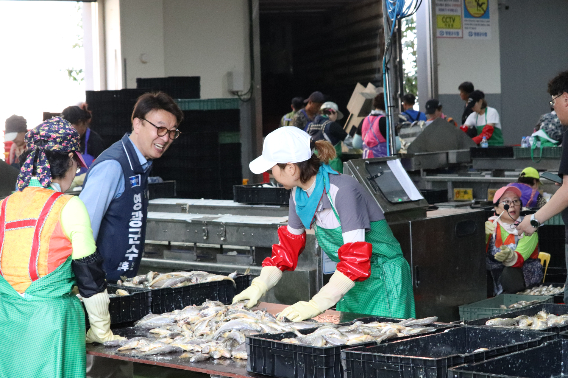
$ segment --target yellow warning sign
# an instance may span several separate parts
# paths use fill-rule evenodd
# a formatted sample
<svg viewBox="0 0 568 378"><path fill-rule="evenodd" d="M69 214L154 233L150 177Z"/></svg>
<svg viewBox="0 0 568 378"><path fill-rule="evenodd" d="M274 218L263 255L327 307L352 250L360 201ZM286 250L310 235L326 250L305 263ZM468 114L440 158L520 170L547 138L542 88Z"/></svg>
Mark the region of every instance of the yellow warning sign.
<svg viewBox="0 0 568 378"><path fill-rule="evenodd" d="M493 201L495 194L498 189L488 189L487 200L489 201Z"/></svg>
<svg viewBox="0 0 568 378"><path fill-rule="evenodd" d="M437 15L437 28L440 29L456 29L461 30L462 26L461 21L461 15Z"/></svg>
<svg viewBox="0 0 568 378"><path fill-rule="evenodd" d="M471 188L454 188L454 200L458 201L461 200L473 200L473 189Z"/></svg>
<svg viewBox="0 0 568 378"><path fill-rule="evenodd" d="M481 17L485 14L488 9L488 0L464 0L465 5L466 9L473 17L477 18Z"/></svg>

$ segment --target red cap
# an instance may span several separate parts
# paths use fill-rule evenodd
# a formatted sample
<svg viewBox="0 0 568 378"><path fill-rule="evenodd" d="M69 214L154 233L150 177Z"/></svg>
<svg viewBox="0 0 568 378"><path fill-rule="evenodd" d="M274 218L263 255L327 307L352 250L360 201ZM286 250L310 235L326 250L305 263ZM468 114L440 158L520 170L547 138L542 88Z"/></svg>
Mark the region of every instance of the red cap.
<svg viewBox="0 0 568 378"><path fill-rule="evenodd" d="M521 190L514 186L504 186L496 191L496 192L493 199L493 203L496 204L498 203L500 198L502 197L505 192L510 191L514 192L519 198L520 199L522 195Z"/></svg>
<svg viewBox="0 0 568 378"><path fill-rule="evenodd" d="M80 167L88 169L89 168L85 162L83 158L81 153L77 151L73 151L74 153L78 158Z"/></svg>

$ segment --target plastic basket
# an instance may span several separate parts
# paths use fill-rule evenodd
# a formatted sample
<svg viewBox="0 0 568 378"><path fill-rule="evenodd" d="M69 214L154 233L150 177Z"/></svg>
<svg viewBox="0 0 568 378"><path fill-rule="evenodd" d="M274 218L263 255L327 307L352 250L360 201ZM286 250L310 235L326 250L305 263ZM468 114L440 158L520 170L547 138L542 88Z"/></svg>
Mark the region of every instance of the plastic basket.
<svg viewBox="0 0 568 378"><path fill-rule="evenodd" d="M539 304L523 309L502 314L497 317L502 318L514 318L522 315L533 316L539 312L544 311L550 314L559 315L568 314L568 306L559 304ZM465 325L484 326L486 322L495 317L486 317L488 318L476 319L478 320L465 321ZM568 330L568 325L557 327L559 326L545 328L538 331L547 332L552 332L559 333ZM490 327L493 329L498 329L502 327ZM506 329L511 329L510 327Z"/></svg>
<svg viewBox="0 0 568 378"><path fill-rule="evenodd" d="M543 344L543 345L495 358L482 362L454 367L450 369L447 376L450 378L492 378L525 377L529 378L544 377L558 377L568 375L568 340L555 340Z"/></svg>
<svg viewBox="0 0 568 378"><path fill-rule="evenodd" d="M238 98L221 98L217 99L206 99L202 100L192 99L181 99L175 100L181 110L185 111L200 110L200 111L207 110L239 109L240 106Z"/></svg>
<svg viewBox="0 0 568 378"><path fill-rule="evenodd" d="M540 148L535 148L533 151L533 156L536 160L536 158L552 159L557 159L561 157L562 153L562 147L542 147L542 157ZM514 147L514 158L524 158L531 159L531 148Z"/></svg>
<svg viewBox="0 0 568 378"><path fill-rule="evenodd" d="M466 326L447 330L445 332L382 345L349 349L342 351L345 369L345 378L365 377L370 378L404 378L408 377L437 378L446 377L448 368L466 363L471 363L486 360L493 357L522 350L540 345L547 341L555 339L557 335L553 333L540 333L535 331L494 329L483 327L472 327Z"/></svg>
<svg viewBox="0 0 568 378"><path fill-rule="evenodd" d="M283 343L279 340L297 336L293 332L277 334L264 334L246 337L246 345L248 357L247 362L247 371L284 378L309 378L314 377L337 378L343 377L341 362L341 350L353 347L348 345L324 347L312 347ZM403 319L375 317L370 317L354 320L366 323L377 321L388 322L399 322ZM447 324L434 324L437 333L455 326ZM383 342L391 342L420 336L420 335L391 339ZM315 329L300 330L300 333L305 334L312 333ZM375 345L375 342L368 342L360 345Z"/></svg>
<svg viewBox="0 0 568 378"><path fill-rule="evenodd" d="M559 226L557 225L563 226L565 225L563 220L561 214L558 214L554 216L547 221L546 220L545 227L546 225L551 226ZM543 227L539 228L539 234L541 230L542 228Z"/></svg>
<svg viewBox="0 0 568 378"><path fill-rule="evenodd" d="M507 294L503 294L493 298L487 299L473 303L461 306L459 306L460 320L473 320L497 315L517 310L519 309L503 309L499 307L502 305L508 306L521 301L537 301L543 303L553 303L553 296L539 296L527 295Z"/></svg>
<svg viewBox="0 0 568 378"><path fill-rule="evenodd" d="M276 205L285 206L289 206L290 190L284 188L274 187L263 187L263 184L255 184L251 185L235 185L233 188L234 201L240 203L253 204Z"/></svg>
<svg viewBox="0 0 568 378"><path fill-rule="evenodd" d="M112 284L107 284L107 290L109 294L114 294L118 288L128 291L130 295L124 296L110 297L109 309L111 325L134 322L139 320L151 312L151 295L150 290L142 288L124 287ZM86 316L85 319L87 328L89 327L88 316Z"/></svg>

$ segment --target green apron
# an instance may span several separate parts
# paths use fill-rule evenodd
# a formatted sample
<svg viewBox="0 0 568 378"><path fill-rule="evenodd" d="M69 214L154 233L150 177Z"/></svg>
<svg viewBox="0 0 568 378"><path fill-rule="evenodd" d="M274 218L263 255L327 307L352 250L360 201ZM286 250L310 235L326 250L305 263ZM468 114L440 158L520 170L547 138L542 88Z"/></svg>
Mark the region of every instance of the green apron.
<svg viewBox="0 0 568 378"><path fill-rule="evenodd" d="M372 244L371 269L370 277L363 281L356 281L354 286L336 305L336 311L356 313L395 318L405 318L415 317L415 311L410 268L403 256L399 245L385 219L380 221L371 222L371 230L365 234L365 241ZM333 229L326 229L315 225L315 233L318 243L331 260L339 263L338 249L344 244L341 227ZM328 192L327 194L338 223L340 220Z"/></svg>
<svg viewBox="0 0 568 378"><path fill-rule="evenodd" d="M23 297L0 275L0 348L1 352L0 363L0 377L14 377L23 378L48 377L52 378L67 377L86 377L85 318L84 311L79 299L70 292L75 281L71 266L71 256L66 261L51 273L33 282L25 292Z"/></svg>
<svg viewBox="0 0 568 378"><path fill-rule="evenodd" d="M342 143L340 142L334 146L336 153L336 157L333 159L329 161L329 166L336 171L340 173L343 173L343 162L341 161L342 151Z"/></svg>
<svg viewBox="0 0 568 378"><path fill-rule="evenodd" d="M502 131L501 129L494 126L494 130L492 136L488 140L488 145L491 146L503 146L504 142L503 138ZM487 110L486 108L485 115L485 125L480 126L476 126L477 131L479 136L483 133L483 129L487 124ZM478 115L476 115L476 123L477 125L477 121Z"/></svg>

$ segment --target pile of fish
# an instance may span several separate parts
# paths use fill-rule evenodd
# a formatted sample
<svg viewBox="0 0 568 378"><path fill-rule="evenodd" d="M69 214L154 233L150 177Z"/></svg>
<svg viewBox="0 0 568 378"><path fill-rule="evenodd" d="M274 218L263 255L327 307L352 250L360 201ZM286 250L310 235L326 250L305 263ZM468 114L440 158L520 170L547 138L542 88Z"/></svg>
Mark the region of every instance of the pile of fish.
<svg viewBox="0 0 568 378"><path fill-rule="evenodd" d="M285 343L319 347L347 345L352 345L367 342L375 342L379 343L385 340L393 338L421 334L434 331L436 328L427 326L437 321L437 317L430 317L422 319L407 319L397 323L387 322L375 322L365 323L358 321L350 325L341 326L335 325L326 325L321 327L309 334L304 335L300 334L294 338L281 339Z"/></svg>
<svg viewBox="0 0 568 378"><path fill-rule="evenodd" d="M554 295L563 294L564 292L564 286L560 287L551 285L539 285L541 286L531 288L521 292L516 293L518 294L529 295L544 295L542 296L550 295Z"/></svg>
<svg viewBox="0 0 568 378"><path fill-rule="evenodd" d="M496 318L488 320L484 325L499 327L513 327L523 329L542 330L551 327L556 327L568 325L568 314L558 316L553 314L550 314L544 311L540 311L536 315L532 316L523 315L513 318Z"/></svg>
<svg viewBox="0 0 568 378"><path fill-rule="evenodd" d="M520 301L512 304L508 306L502 305L501 304L500 308L505 310L510 309L516 309L528 306L535 304L540 303L540 301L536 300L532 301Z"/></svg>
<svg viewBox="0 0 568 378"><path fill-rule="evenodd" d="M324 323L308 322L287 323L278 321L274 316L264 311L250 311L245 308L243 302L228 306L216 301L208 301L199 306L189 306L184 309L162 314L149 314L139 321L134 327L149 337L136 337L125 340L110 341L103 344L107 347L115 347L119 353L127 354L135 356L143 356L183 352L181 357L190 359L190 362L197 362L212 358L216 359L223 358L246 359L245 340L248 335L264 333L271 333L296 332L302 329L312 328L325 325Z"/></svg>
<svg viewBox="0 0 568 378"><path fill-rule="evenodd" d="M127 291L122 289L117 289L113 295L113 293L109 293L109 297L112 298L112 297L127 296L131 294Z"/></svg>
<svg viewBox="0 0 568 378"><path fill-rule="evenodd" d="M235 286L234 278L236 277L237 272L232 273L227 276L209 273L202 271L159 273L151 271L144 275L139 275L132 278L121 277L122 279L117 281L117 285L130 287L147 288L154 289L158 288L179 287L207 282L227 280L232 281Z"/></svg>

